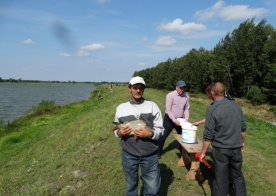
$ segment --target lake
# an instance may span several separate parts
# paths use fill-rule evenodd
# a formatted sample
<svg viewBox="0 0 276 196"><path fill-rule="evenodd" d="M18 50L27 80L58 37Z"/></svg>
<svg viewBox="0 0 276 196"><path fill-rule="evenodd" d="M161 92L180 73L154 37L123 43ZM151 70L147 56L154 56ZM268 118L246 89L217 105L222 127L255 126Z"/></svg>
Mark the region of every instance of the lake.
<svg viewBox="0 0 276 196"><path fill-rule="evenodd" d="M91 92L95 90L94 85L85 83L0 83L0 120L4 123L10 122L15 119L23 115L35 105L38 105L42 100L53 101L58 105L63 105L87 99L90 97Z"/></svg>

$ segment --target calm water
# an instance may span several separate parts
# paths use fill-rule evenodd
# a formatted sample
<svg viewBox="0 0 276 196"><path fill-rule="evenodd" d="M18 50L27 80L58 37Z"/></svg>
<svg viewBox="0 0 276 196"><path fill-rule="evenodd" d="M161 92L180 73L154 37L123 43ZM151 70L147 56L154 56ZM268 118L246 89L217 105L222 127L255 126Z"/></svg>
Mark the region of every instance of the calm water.
<svg viewBox="0 0 276 196"><path fill-rule="evenodd" d="M53 101L58 105L62 105L82 100L88 99L91 92L96 88L91 84L84 84L80 83L74 84L50 84L42 83L44 84L36 83L33 84L29 83L0 83L0 119L5 123L10 122L16 118L23 115L35 105L39 104L42 100Z"/></svg>

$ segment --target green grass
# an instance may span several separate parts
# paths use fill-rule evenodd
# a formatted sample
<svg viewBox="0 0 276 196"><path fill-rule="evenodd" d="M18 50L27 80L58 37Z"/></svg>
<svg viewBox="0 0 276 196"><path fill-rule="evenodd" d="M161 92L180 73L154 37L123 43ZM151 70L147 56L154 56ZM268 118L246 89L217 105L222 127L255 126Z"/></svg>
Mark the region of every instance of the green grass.
<svg viewBox="0 0 276 196"><path fill-rule="evenodd" d="M96 92L92 94L91 99L61 107L49 113L35 115L18 119L7 127L0 126L0 195L123 195L125 187L123 172L121 166L119 141L111 131L115 111L118 104L130 99L127 87L114 87L111 94L105 86L98 86L104 99L97 101ZM275 142L276 132L275 126L247 115L248 130L243 169L247 185L248 195L276 195L276 172ZM177 162L179 158L177 144L171 135L165 143L165 152L160 160L160 164L162 180L161 195L199 195L210 194L209 177L200 182L186 180L187 169L177 167ZM191 94L191 121L203 118L209 102L204 96L198 96L205 99L202 103L196 95ZM165 98L167 91L146 88L145 97L156 102L159 106L163 115L165 110ZM196 136L202 137L203 126L200 126ZM211 170L206 170L206 178L211 176Z"/></svg>

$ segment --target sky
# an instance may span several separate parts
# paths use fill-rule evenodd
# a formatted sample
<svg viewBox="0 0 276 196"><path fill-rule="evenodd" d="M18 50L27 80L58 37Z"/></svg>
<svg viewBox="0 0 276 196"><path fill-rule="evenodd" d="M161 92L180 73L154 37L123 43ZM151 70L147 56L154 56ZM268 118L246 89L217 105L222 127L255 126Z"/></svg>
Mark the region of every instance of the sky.
<svg viewBox="0 0 276 196"><path fill-rule="evenodd" d="M256 23L264 19L275 28L276 24L276 0L148 0L12 0L0 0L0 78L5 79L40 80L51 81L56 80L60 81L121 82L128 82L135 72L148 68L154 67L159 63L171 59L182 57L192 49L204 48L210 50L227 34L237 28L241 22L254 17Z"/></svg>

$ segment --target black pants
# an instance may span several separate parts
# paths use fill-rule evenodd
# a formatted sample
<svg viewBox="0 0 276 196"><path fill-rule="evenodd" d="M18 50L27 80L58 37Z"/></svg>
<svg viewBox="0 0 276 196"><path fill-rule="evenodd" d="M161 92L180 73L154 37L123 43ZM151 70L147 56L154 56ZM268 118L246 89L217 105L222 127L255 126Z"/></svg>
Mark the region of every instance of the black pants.
<svg viewBox="0 0 276 196"><path fill-rule="evenodd" d="M213 195L216 196L227 196L229 192L230 181L232 186L234 195L239 196L246 196L246 187L245 182L241 168L242 168L242 157L241 148L227 149L213 147L213 150L214 168L215 169L214 174L215 176L213 186Z"/></svg>
<svg viewBox="0 0 276 196"><path fill-rule="evenodd" d="M164 130L165 128L164 133L159 140L159 150L161 155L163 148L163 147L166 139L169 135L174 128L178 134L181 134L182 133L182 129L181 126L174 125L176 124L171 120L167 114L165 114L163 124Z"/></svg>

